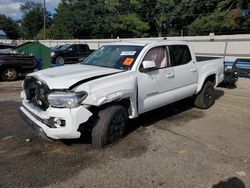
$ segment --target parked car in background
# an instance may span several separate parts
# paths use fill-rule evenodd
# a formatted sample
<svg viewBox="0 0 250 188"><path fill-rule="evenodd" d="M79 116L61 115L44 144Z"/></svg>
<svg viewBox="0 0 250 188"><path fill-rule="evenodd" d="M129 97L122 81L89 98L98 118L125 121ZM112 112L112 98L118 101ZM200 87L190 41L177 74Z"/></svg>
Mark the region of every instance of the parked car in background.
<svg viewBox="0 0 250 188"><path fill-rule="evenodd" d="M15 47L15 46L7 44L0 43L0 53L8 53L12 50L11 49Z"/></svg>
<svg viewBox="0 0 250 188"><path fill-rule="evenodd" d="M65 45L56 45L58 46L51 47L52 52L53 51L59 49L63 46Z"/></svg>
<svg viewBox="0 0 250 188"><path fill-rule="evenodd" d="M233 63L232 67L232 71L239 77L241 77L250 78L250 59L235 59L237 60Z"/></svg>
<svg viewBox="0 0 250 188"><path fill-rule="evenodd" d="M1 79L5 81L13 81L17 79L19 75L25 75L32 72L36 69L37 69L37 65L38 65L35 57L33 56L17 54L4 53L6 54L0 54L0 69Z"/></svg>
<svg viewBox="0 0 250 188"><path fill-rule="evenodd" d="M53 48L51 54L51 63L54 64L61 64L72 63L76 63L80 62L80 59L84 59L90 55L95 50L91 50L88 45L89 44L65 44L67 45L60 46L56 48Z"/></svg>
<svg viewBox="0 0 250 188"><path fill-rule="evenodd" d="M250 59L238 58L240 59L237 59L233 62L225 62L225 71L224 84L229 88L235 88L236 86L237 81L239 77L241 77L250 78Z"/></svg>
<svg viewBox="0 0 250 188"><path fill-rule="evenodd" d="M96 51L81 64L56 67L40 71L27 75L23 85L21 111L24 119L42 135L55 139L69 139L78 138L87 130L92 130L92 142L95 147L100 148L108 144L116 142L123 137L128 118L133 119L144 113L182 99L193 96L195 97L194 105L199 108L206 109L212 106L215 102L214 89L217 85L223 81L224 74L224 70L223 58L205 57L201 57L197 58L187 42L162 40L164 41L153 41L122 43L117 43L105 45Z"/></svg>

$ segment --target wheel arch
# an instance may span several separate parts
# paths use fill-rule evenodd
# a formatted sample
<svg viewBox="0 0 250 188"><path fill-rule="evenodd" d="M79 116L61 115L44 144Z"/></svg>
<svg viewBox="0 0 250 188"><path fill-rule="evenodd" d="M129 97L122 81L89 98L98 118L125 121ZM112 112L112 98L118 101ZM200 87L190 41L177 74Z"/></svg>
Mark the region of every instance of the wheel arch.
<svg viewBox="0 0 250 188"><path fill-rule="evenodd" d="M67 59L67 56L64 54L57 54L54 59L55 64L58 57L62 57L64 59L64 63Z"/></svg>
<svg viewBox="0 0 250 188"><path fill-rule="evenodd" d="M3 73L1 72L8 68L12 68L16 69L19 74L21 68L19 66L11 65L3 65L2 67L1 65L0 72Z"/></svg>
<svg viewBox="0 0 250 188"><path fill-rule="evenodd" d="M101 106L92 106L90 107L90 111L91 111L96 114L97 113L101 110L102 110L110 106L119 105L123 106L126 110L127 111L128 117L132 119L132 118L137 117L137 110L132 106L134 106L133 103L132 99L129 97L125 98L123 98L117 99L113 101L108 102L100 105Z"/></svg>
<svg viewBox="0 0 250 188"><path fill-rule="evenodd" d="M199 82L198 87L196 93L197 94L201 91L204 85L207 81L211 81L214 85L215 86L216 86L217 80L216 81L217 77L216 79L216 73L211 73L207 75L202 78L200 84Z"/></svg>

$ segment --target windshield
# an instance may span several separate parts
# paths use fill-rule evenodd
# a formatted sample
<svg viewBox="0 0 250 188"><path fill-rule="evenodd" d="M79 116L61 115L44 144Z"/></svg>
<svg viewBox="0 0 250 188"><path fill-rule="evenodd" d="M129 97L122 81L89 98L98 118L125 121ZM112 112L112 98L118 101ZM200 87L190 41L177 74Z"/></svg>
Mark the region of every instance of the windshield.
<svg viewBox="0 0 250 188"><path fill-rule="evenodd" d="M67 45L63 45L63 46L59 48L62 50L67 50L68 48L69 46L70 48L70 44L65 44Z"/></svg>
<svg viewBox="0 0 250 188"><path fill-rule="evenodd" d="M141 51L143 47L144 46L115 45L108 45L100 48L93 53L90 57L85 60L82 64L98 66L105 67L113 68L123 70L130 70L132 67L136 59Z"/></svg>
<svg viewBox="0 0 250 188"><path fill-rule="evenodd" d="M62 45L58 45L56 46L51 48L51 50L54 50L59 49L64 46Z"/></svg>

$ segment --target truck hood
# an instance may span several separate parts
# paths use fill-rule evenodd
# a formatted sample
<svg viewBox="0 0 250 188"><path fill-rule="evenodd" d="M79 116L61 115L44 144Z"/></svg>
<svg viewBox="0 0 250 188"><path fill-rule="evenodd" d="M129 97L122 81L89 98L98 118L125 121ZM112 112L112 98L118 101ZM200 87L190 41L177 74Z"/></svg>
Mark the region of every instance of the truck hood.
<svg viewBox="0 0 250 188"><path fill-rule="evenodd" d="M80 82L81 83L93 80L102 77L106 76L120 72L124 72L121 70L103 67L94 66L88 65L76 64L74 65L68 65L57 67L47 69L35 72L28 75L29 76L35 77L40 80L46 83L50 89L68 89Z"/></svg>

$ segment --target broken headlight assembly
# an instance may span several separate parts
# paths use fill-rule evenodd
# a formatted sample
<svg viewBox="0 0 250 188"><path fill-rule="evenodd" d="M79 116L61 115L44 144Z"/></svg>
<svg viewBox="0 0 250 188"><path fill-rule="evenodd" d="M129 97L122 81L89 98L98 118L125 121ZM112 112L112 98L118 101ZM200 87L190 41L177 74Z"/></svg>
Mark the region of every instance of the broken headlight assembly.
<svg viewBox="0 0 250 188"><path fill-rule="evenodd" d="M81 92L63 91L57 91L53 92L52 91L49 95L48 93L48 100L50 104L52 107L63 108L74 108L80 106L81 103L86 99L88 95L87 92Z"/></svg>

